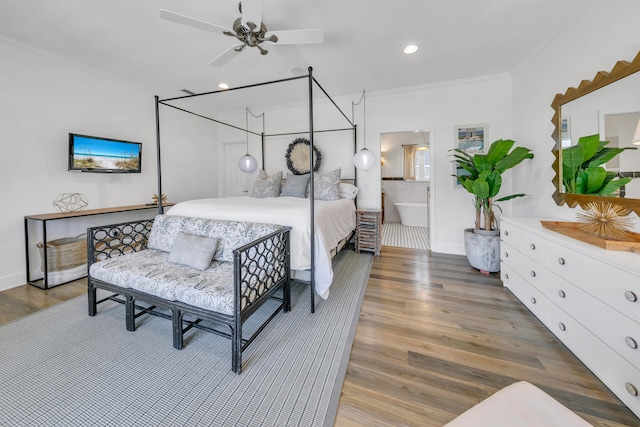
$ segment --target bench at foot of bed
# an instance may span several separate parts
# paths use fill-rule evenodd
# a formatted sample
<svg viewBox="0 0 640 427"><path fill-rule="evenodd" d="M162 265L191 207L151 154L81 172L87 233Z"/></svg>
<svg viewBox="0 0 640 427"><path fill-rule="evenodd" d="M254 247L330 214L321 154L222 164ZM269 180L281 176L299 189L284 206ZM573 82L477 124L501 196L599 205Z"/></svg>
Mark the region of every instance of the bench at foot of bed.
<svg viewBox="0 0 640 427"><path fill-rule="evenodd" d="M125 306L125 322L127 331L135 330L137 317L149 314L171 319L173 344L176 349L183 349L183 334L193 327L230 338L232 345L232 370L239 374L242 369L242 352L280 311L291 311L290 282L289 228L275 225L222 221L159 215L155 219L92 228L88 230L89 248L88 303L90 316L96 316L98 303L109 300L120 302ZM180 232L209 239L217 239L212 260L204 270L175 262L172 251L173 242ZM243 323L267 302L276 300L271 307L265 307L260 311L264 319L251 337L243 338ZM191 265L201 250L196 239L188 248L195 253L184 262ZM97 300L97 292L99 288L113 293L104 299ZM120 251L111 250L113 236L117 236ZM211 327L210 322L224 329Z"/></svg>

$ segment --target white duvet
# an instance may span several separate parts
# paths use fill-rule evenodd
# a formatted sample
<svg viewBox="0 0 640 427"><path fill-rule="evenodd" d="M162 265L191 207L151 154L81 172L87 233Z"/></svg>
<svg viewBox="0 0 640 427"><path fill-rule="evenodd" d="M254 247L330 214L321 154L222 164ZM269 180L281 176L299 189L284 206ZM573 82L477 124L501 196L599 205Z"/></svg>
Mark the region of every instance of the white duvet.
<svg viewBox="0 0 640 427"><path fill-rule="evenodd" d="M291 234L291 269L296 270L309 270L311 266L309 200L294 197L257 198L244 196L242 197L217 198L193 200L178 203L165 212L170 215L226 220L278 224L292 227ZM315 220L315 283L316 293L326 300L328 296L333 274L330 251L355 228L355 205L351 199L341 199L334 201L314 201Z"/></svg>

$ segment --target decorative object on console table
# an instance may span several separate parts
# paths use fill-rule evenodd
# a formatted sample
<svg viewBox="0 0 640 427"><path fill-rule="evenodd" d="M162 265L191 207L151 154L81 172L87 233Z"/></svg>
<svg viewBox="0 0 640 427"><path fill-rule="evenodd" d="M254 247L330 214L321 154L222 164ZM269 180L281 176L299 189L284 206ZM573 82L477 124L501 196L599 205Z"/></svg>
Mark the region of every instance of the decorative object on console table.
<svg viewBox="0 0 640 427"><path fill-rule="evenodd" d="M88 206L88 201L84 195L80 193L62 193L55 198L53 202L53 206L61 212L71 212L83 210L84 208Z"/></svg>
<svg viewBox="0 0 640 427"><path fill-rule="evenodd" d="M471 154L460 148L453 149L457 169L461 168L465 172L454 175L463 187L474 196L475 218L475 229L464 229L465 241L465 251L470 265L484 273L500 271L500 243L499 228L493 211L494 206L499 207L494 203L525 196L525 194L515 194L494 200L500 190L502 183L502 173L516 166L526 159L530 159L534 157L529 148L517 147L511 150L515 141L502 139L493 142L486 154L480 153Z"/></svg>
<svg viewBox="0 0 640 427"><path fill-rule="evenodd" d="M502 252L501 278L505 286L603 382L636 416L640 416L640 350L640 265L635 254L623 252L611 252L542 228L539 220L532 218L509 218L501 217Z"/></svg>
<svg viewBox="0 0 640 427"><path fill-rule="evenodd" d="M153 194L152 200L154 205L158 205L159 199L158 201L158 196L157 194ZM164 206L167 202L167 196L164 194L161 195L161 200Z"/></svg>
<svg viewBox="0 0 640 427"><path fill-rule="evenodd" d="M356 252L367 251L373 252L376 256L380 255L382 226L381 219L382 210L378 209L356 209Z"/></svg>

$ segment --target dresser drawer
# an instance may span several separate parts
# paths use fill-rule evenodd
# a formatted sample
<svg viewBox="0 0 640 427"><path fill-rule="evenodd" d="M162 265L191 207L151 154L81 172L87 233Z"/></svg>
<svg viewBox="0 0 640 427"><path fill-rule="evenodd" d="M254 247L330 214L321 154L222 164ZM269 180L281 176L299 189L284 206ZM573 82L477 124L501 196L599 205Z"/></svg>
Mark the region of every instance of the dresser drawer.
<svg viewBox="0 0 640 427"><path fill-rule="evenodd" d="M596 259L574 251L552 244L549 248L548 255L549 261L548 266L555 272L599 299L640 323L640 277L613 267ZM640 255L637 262L640 263Z"/></svg>
<svg viewBox="0 0 640 427"><path fill-rule="evenodd" d="M556 280L547 282L541 292L552 302L568 314L607 344L615 351L630 362L635 368L640 369L640 325L628 317L602 302L593 296L560 277L556 276Z"/></svg>
<svg viewBox="0 0 640 427"><path fill-rule="evenodd" d="M527 256L539 262L544 262L546 259L546 248L550 242L519 227L508 224L504 224L501 230L501 241L507 244L521 252Z"/></svg>
<svg viewBox="0 0 640 427"><path fill-rule="evenodd" d="M501 278L504 285L542 322L546 324L548 310L551 303L541 292L531 285L521 276L517 273L508 265L503 262L501 265Z"/></svg>
<svg viewBox="0 0 640 427"><path fill-rule="evenodd" d="M546 326L604 383L640 418L640 371L619 355L574 319L563 311L552 304L547 314L547 321Z"/></svg>
<svg viewBox="0 0 640 427"><path fill-rule="evenodd" d="M517 273L528 282L542 292L545 293L549 283L557 282L560 278L553 272L531 258L521 252L509 244L501 243L501 260L512 268Z"/></svg>

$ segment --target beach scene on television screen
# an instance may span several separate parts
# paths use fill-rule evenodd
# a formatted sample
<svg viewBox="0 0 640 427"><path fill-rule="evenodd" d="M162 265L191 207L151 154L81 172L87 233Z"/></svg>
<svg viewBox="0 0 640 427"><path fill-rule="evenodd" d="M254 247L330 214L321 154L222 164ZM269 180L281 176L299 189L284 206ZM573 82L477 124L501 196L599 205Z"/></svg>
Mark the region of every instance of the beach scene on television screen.
<svg viewBox="0 0 640 427"><path fill-rule="evenodd" d="M74 167L82 169L100 169L123 170L139 170L140 149L138 144L121 142L76 136L74 142Z"/></svg>

